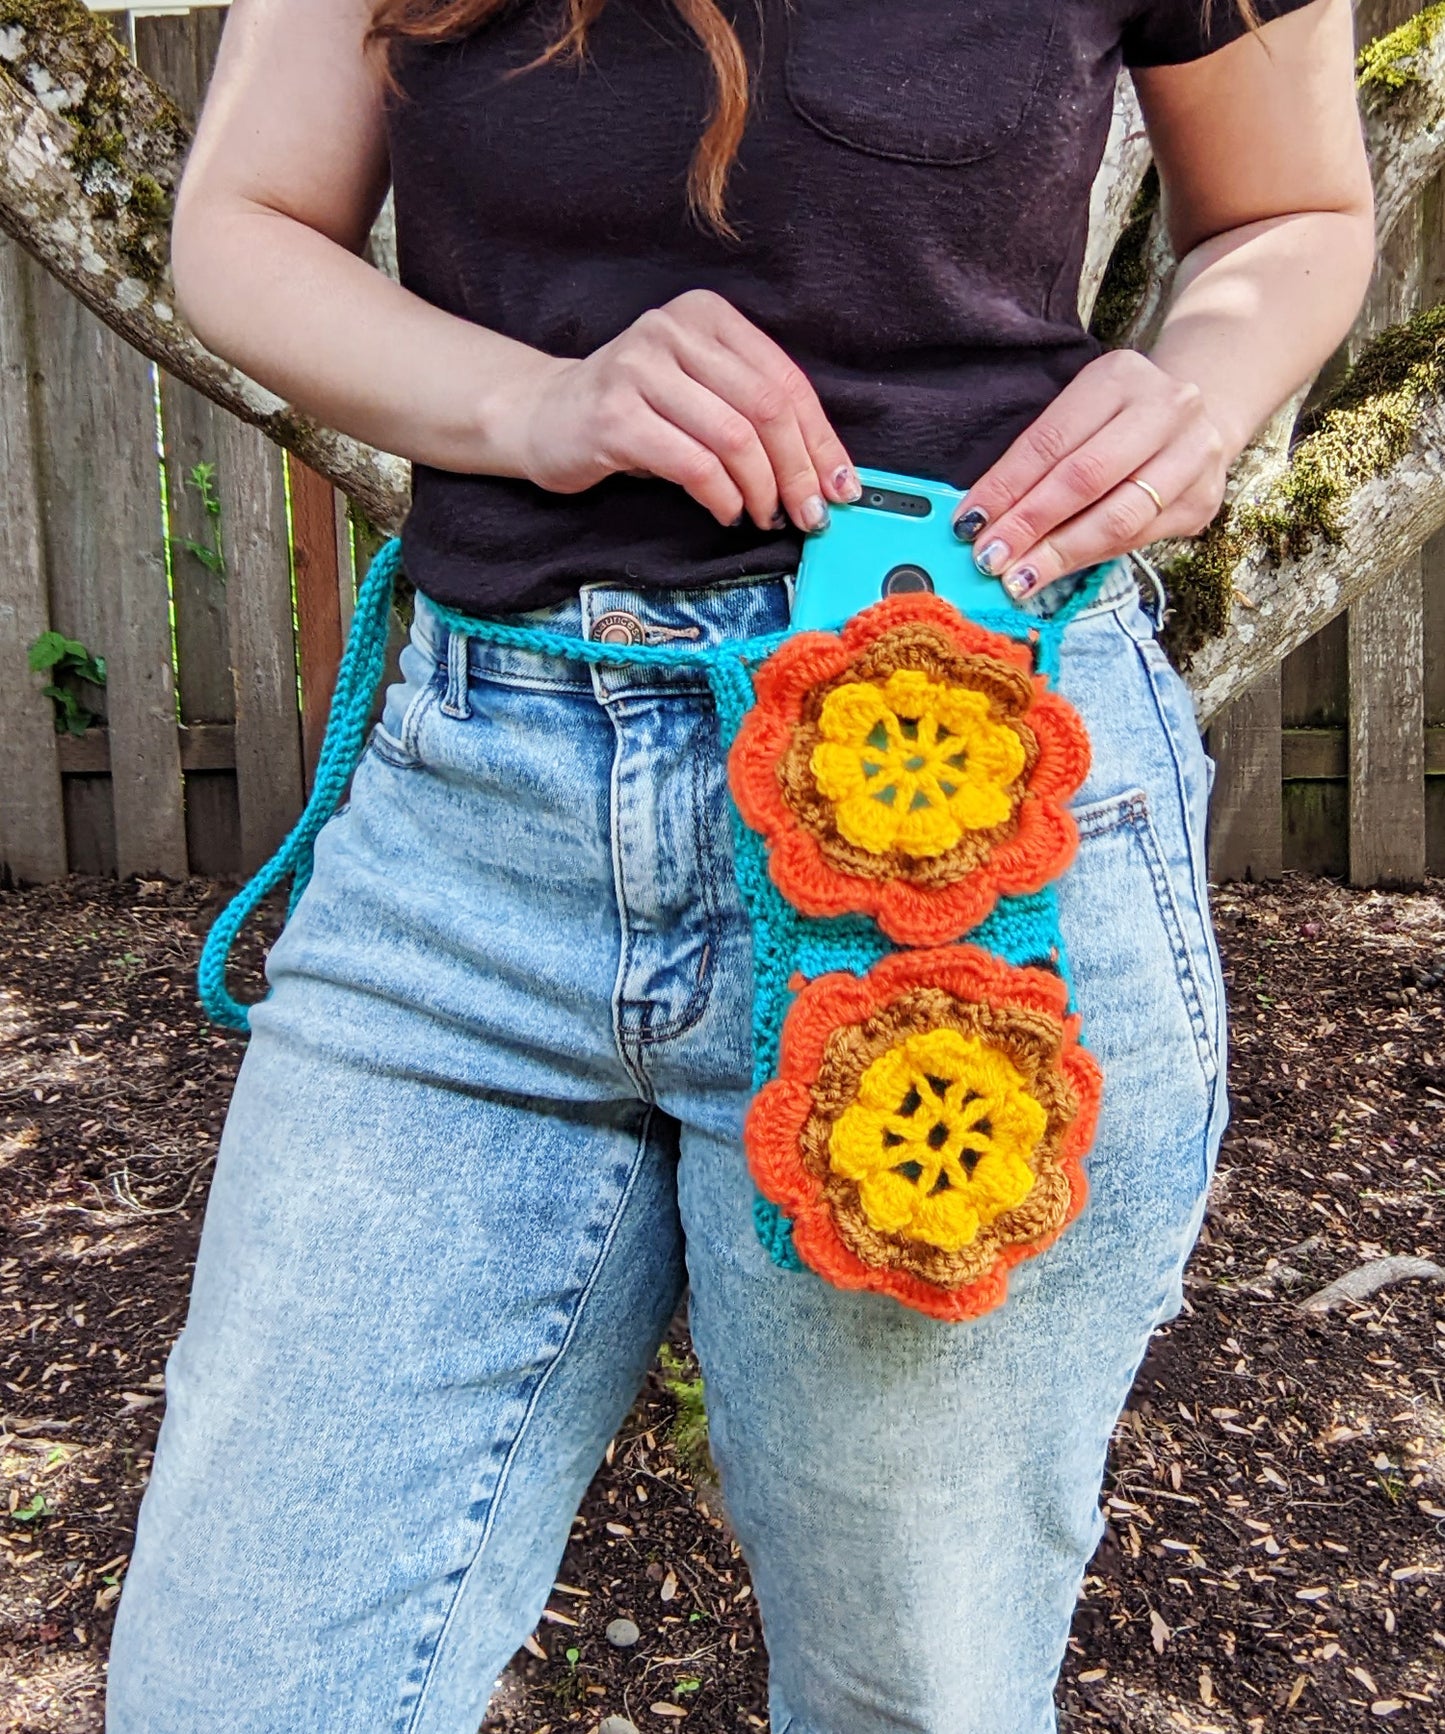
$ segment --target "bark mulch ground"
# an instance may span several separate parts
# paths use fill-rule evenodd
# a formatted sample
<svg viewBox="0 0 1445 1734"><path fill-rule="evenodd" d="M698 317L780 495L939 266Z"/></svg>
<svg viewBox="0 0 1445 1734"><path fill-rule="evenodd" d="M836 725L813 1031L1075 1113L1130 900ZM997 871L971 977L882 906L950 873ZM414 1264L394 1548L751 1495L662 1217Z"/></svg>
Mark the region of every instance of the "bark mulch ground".
<svg viewBox="0 0 1445 1734"><path fill-rule="evenodd" d="M1060 1693L1064 1729L1257 1734L1276 1729L1445 1728L1445 1287L1413 1279L1319 1316L1299 1303L1330 1281L1379 1256L1440 1254L1445 1193L1445 886L1406 896L1351 892L1324 881L1222 891L1215 906L1232 982L1234 1117L1182 1317L1158 1335L1116 1436L1107 1498L1108 1532L1087 1578ZM209 1171L242 1043L203 1024L193 999L193 960L219 894L208 884L72 882L0 897L0 1468L10 1514L0 1516L0 1730L8 1734L99 1734L105 1648L162 1403L163 1361L180 1323ZM488 1734L592 1733L605 1716L627 1716L643 1733L685 1724L703 1734L766 1728L764 1659L747 1574L707 1493L697 1374L679 1332L585 1500L544 1621L508 1675ZM640 1641L619 1650L604 1635L618 1617L635 1622Z"/></svg>

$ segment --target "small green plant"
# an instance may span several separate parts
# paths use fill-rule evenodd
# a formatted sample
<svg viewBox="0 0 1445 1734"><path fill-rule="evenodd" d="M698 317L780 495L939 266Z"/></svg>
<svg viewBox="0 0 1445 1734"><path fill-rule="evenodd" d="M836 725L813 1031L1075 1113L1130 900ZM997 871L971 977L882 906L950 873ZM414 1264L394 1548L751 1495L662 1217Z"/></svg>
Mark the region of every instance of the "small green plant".
<svg viewBox="0 0 1445 1734"><path fill-rule="evenodd" d="M1406 1484L1393 1464L1384 1470L1376 1469L1374 1479L1382 1492L1391 1504L1398 1504L1406 1492Z"/></svg>
<svg viewBox="0 0 1445 1734"><path fill-rule="evenodd" d="M210 527L211 539L207 544L188 537L172 538L173 558L178 548L190 554L204 565L220 582L224 583L227 575L220 533L221 503L215 489L215 464L201 461L193 467L183 480L197 492Z"/></svg>
<svg viewBox="0 0 1445 1734"><path fill-rule="evenodd" d="M17 1507L11 1515L18 1523L30 1523L50 1514L50 1509L43 1494L37 1493L24 1505Z"/></svg>
<svg viewBox="0 0 1445 1734"><path fill-rule="evenodd" d="M700 1690L703 1683L700 1678L693 1676L685 1676L677 1680L674 1686L674 1695L681 1697L693 1694Z"/></svg>
<svg viewBox="0 0 1445 1734"><path fill-rule="evenodd" d="M670 1431L670 1439L679 1460L690 1474L712 1480L716 1474L710 1454L708 1421L705 1403L704 1379L692 1354L680 1355L665 1342L658 1353L663 1385L676 1404L676 1411Z"/></svg>
<svg viewBox="0 0 1445 1734"><path fill-rule="evenodd" d="M32 671L48 673L50 678L42 693L53 701L56 732L81 736L101 718L81 700L81 683L104 686L106 682L106 667L104 659L91 653L85 645L54 630L40 634L28 647L28 666Z"/></svg>

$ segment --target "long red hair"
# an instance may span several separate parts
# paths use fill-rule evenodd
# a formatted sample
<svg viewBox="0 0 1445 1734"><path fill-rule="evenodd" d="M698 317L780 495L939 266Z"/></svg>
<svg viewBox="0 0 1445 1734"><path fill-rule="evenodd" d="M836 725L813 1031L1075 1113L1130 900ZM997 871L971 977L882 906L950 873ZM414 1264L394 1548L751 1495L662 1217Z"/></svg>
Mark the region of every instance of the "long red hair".
<svg viewBox="0 0 1445 1734"><path fill-rule="evenodd" d="M726 183L747 122L750 88L749 68L735 31L713 0L672 0L677 11L707 53L713 71L714 89L709 118L690 165L688 195L692 210L722 234L734 234L725 214ZM474 31L510 4L513 0L377 0L365 41L387 50L391 42L401 39L435 43L458 39ZM589 28L602 11L607 0L566 0L568 14L559 33L533 65L583 56ZM1253 0L1232 0L1251 29L1259 24ZM1207 23L1217 0L1203 0L1204 17Z"/></svg>
<svg viewBox="0 0 1445 1734"><path fill-rule="evenodd" d="M749 67L733 27L712 0L673 0L674 6L708 55L714 79L713 99L706 127L694 153L689 173L688 198L693 211L719 232L731 236L734 232L725 215L725 186L747 122L750 88ZM437 43L464 37L503 10L512 0L377 0L365 41L386 46L398 39ZM562 29L533 65L561 59L579 59L585 51L588 30L603 9L606 0L567 0L567 15Z"/></svg>

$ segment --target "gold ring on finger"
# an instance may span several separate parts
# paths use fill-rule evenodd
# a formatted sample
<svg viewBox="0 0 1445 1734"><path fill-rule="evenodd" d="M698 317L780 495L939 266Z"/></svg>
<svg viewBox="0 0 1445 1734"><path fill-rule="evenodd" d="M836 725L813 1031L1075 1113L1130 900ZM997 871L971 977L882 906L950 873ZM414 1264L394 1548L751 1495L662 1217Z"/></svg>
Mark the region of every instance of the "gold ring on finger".
<svg viewBox="0 0 1445 1734"><path fill-rule="evenodd" d="M1127 478L1131 483L1146 493L1153 503L1158 513L1162 514L1166 509L1165 502L1157 490L1149 483L1136 476Z"/></svg>

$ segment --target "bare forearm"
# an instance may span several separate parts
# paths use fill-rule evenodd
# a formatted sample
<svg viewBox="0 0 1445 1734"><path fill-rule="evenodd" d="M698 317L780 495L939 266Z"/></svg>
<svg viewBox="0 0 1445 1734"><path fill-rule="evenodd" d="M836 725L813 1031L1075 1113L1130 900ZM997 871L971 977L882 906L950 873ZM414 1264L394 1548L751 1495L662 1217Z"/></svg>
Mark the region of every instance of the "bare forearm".
<svg viewBox="0 0 1445 1734"><path fill-rule="evenodd" d="M1230 457L1238 454L1279 405L1310 380L1350 330L1369 280L1375 242L1369 212L1305 212L1254 224L1203 242L1182 260L1171 304L1151 357L1167 373L1198 386Z"/></svg>
<svg viewBox="0 0 1445 1734"><path fill-rule="evenodd" d="M454 471L522 474L514 432L518 398L555 363L538 351L429 305L320 232L284 215L256 206L179 217L174 238L174 265L181 308L205 343L252 377L329 426L404 457Z"/></svg>

